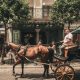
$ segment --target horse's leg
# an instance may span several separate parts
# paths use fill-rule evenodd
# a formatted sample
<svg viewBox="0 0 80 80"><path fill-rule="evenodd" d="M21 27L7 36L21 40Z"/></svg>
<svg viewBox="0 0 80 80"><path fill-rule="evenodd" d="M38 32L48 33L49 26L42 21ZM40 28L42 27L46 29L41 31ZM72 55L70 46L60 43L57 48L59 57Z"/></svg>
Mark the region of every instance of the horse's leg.
<svg viewBox="0 0 80 80"><path fill-rule="evenodd" d="M16 61L13 66L13 76L15 73L15 66L19 64L20 64L20 59Z"/></svg>
<svg viewBox="0 0 80 80"><path fill-rule="evenodd" d="M46 65L46 74L48 78L49 75L49 65Z"/></svg>
<svg viewBox="0 0 80 80"><path fill-rule="evenodd" d="M43 76L45 76L46 70L45 65L43 66L44 68Z"/></svg>
<svg viewBox="0 0 80 80"><path fill-rule="evenodd" d="M49 75L49 65L44 65L44 71L43 75L44 77L48 77Z"/></svg>
<svg viewBox="0 0 80 80"><path fill-rule="evenodd" d="M24 57L21 57L21 66L22 70L21 77L23 77L24 71Z"/></svg>
<svg viewBox="0 0 80 80"><path fill-rule="evenodd" d="M1 64L4 64L5 63L4 58L4 56L5 50L3 46L1 46L1 54L2 52L1 57Z"/></svg>

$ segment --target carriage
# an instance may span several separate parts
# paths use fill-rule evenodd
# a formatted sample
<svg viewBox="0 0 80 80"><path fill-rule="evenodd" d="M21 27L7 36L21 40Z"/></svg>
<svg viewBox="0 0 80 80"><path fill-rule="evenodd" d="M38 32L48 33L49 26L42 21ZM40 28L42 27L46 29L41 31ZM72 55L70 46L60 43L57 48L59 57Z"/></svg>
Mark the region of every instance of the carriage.
<svg viewBox="0 0 80 80"><path fill-rule="evenodd" d="M54 74L55 74L56 80L73 80L74 79L75 72L72 66L70 66L70 64L73 60L80 59L80 46L79 45L72 46L65 49L65 52L68 49L68 55L67 58L63 57L60 58L60 57L56 57L57 60L60 60L56 62L57 64L60 64L57 67ZM53 66L55 63L53 62L53 65L51 67L54 72L54 67ZM64 53L65 54L65 53ZM54 61L54 60L53 60Z"/></svg>
<svg viewBox="0 0 80 80"><path fill-rule="evenodd" d="M37 56L39 57L34 60L24 56L23 57L21 56L20 56L22 67L22 72L21 77L23 75L24 71L23 72L24 66L24 57L25 59L26 61L36 64L43 65L44 67L44 71L43 75L48 76L49 70L48 72L49 68L50 67L53 72L53 73L55 76L56 80L73 80L74 78L75 73L73 68L72 68L69 63L73 58L70 56L71 53L72 55L74 51L74 53L76 56L76 57L80 58L79 55L80 51L79 47L80 47L79 45L76 45L76 46L69 49L69 53L67 54L69 54L67 58L60 56L56 55L52 55L52 49L50 49L51 53L49 51L50 55L48 55L48 59L50 57L52 57L49 62L49 60L46 61L47 57L46 59L46 55L43 59L45 59L41 61L40 57L41 57L45 54L39 55ZM35 47L36 46L34 46L27 45L27 50L30 46L31 49L33 46L35 48L35 50L35 51L39 49L37 47L36 49ZM21 48L21 46L17 45L15 46L18 46L18 50L17 48L14 49L18 52ZM14 69L17 64L15 63L13 66L13 73L15 73L15 70ZM11 44L12 44L16 45L14 43L9 43L10 48L11 46ZM14 59L16 62L15 58ZM43 47L45 47L44 45ZM23 47L22 48L23 50ZM15 51L14 52L15 54ZM37 55L37 52L36 53Z"/></svg>

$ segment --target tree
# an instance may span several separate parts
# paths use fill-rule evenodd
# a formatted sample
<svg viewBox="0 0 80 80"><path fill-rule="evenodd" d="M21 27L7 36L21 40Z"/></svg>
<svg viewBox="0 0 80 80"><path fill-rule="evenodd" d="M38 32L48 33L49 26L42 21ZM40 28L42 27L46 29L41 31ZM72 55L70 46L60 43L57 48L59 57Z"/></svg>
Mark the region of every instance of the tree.
<svg viewBox="0 0 80 80"><path fill-rule="evenodd" d="M0 21L3 22L3 23L5 27L5 41L6 43L7 33L7 24L9 23L13 23L11 24L16 23L20 23L27 22L28 18L29 9L28 6L27 0L0 0Z"/></svg>
<svg viewBox="0 0 80 80"><path fill-rule="evenodd" d="M5 42L7 42L7 31L8 27L7 24L11 24L9 23L13 24L17 24L18 22L18 24L22 23L26 23L28 20L28 16L29 10L27 0L0 0L0 22L1 22L4 24L5 28ZM1 59L2 59L1 61L3 64L4 61L4 57L3 59L4 55L3 56L4 52L2 52Z"/></svg>
<svg viewBox="0 0 80 80"><path fill-rule="evenodd" d="M80 12L80 6L79 8L80 4L80 0L56 0L52 7L52 18L53 22L59 24L63 24L63 26L66 22L68 24L68 28L70 28L70 25L74 22L80 19L80 14L79 16Z"/></svg>

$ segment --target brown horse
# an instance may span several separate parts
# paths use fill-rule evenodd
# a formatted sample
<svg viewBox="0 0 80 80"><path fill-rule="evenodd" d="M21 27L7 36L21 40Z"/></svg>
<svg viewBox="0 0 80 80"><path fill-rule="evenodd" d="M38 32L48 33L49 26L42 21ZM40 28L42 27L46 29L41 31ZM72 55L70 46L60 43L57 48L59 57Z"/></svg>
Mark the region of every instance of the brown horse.
<svg viewBox="0 0 80 80"><path fill-rule="evenodd" d="M22 72L21 77L23 75L24 71L24 66L25 58L27 58L31 60L34 60L36 57L41 56L41 62L44 63L51 63L53 59L53 56L54 50L45 46L41 45L37 45L33 47L29 47L28 45L26 46L17 45L13 43L7 43L9 44L5 47L8 49L11 49L16 52L16 53L18 57L17 61L14 63L13 68L13 72L15 75L15 66L20 63L21 63L22 68ZM48 76L49 72L49 65L45 64L44 65L44 71L43 76Z"/></svg>

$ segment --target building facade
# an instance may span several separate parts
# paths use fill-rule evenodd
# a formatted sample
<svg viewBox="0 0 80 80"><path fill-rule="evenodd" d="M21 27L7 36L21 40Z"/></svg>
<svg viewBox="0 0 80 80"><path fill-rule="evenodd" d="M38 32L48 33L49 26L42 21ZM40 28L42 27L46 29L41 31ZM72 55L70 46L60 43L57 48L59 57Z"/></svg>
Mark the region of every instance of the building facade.
<svg viewBox="0 0 80 80"><path fill-rule="evenodd" d="M53 41L58 41L62 39L63 29L58 27L57 29L56 26L54 26L51 20L51 17L52 5L54 2L54 0L27 0L29 4L29 13L30 11L29 15L31 19L31 20L26 26L26 27L19 30L20 29L13 29L13 33L12 34L13 36L12 41L16 43L20 43L26 45L28 43L32 45L33 45L39 42L40 40L43 44L47 44Z"/></svg>
<svg viewBox="0 0 80 80"><path fill-rule="evenodd" d="M31 19L25 27L20 29L12 27L9 23L7 26L8 26L7 33L7 42L13 42L18 44L22 44L25 45L29 43L29 44L34 45L40 41L44 44L48 44L53 41L57 42L61 40L62 40L63 36L63 28L58 26L56 26L52 23L51 18L52 4L53 4L55 0L27 0L29 5L29 13L30 11L29 15ZM1 24L0 29L0 37L3 39L5 35L5 30L3 26ZM79 23L74 24L70 25L73 26L70 28L75 29L75 28L73 27L78 26L80 25ZM67 26L68 25L65 25L65 29Z"/></svg>

